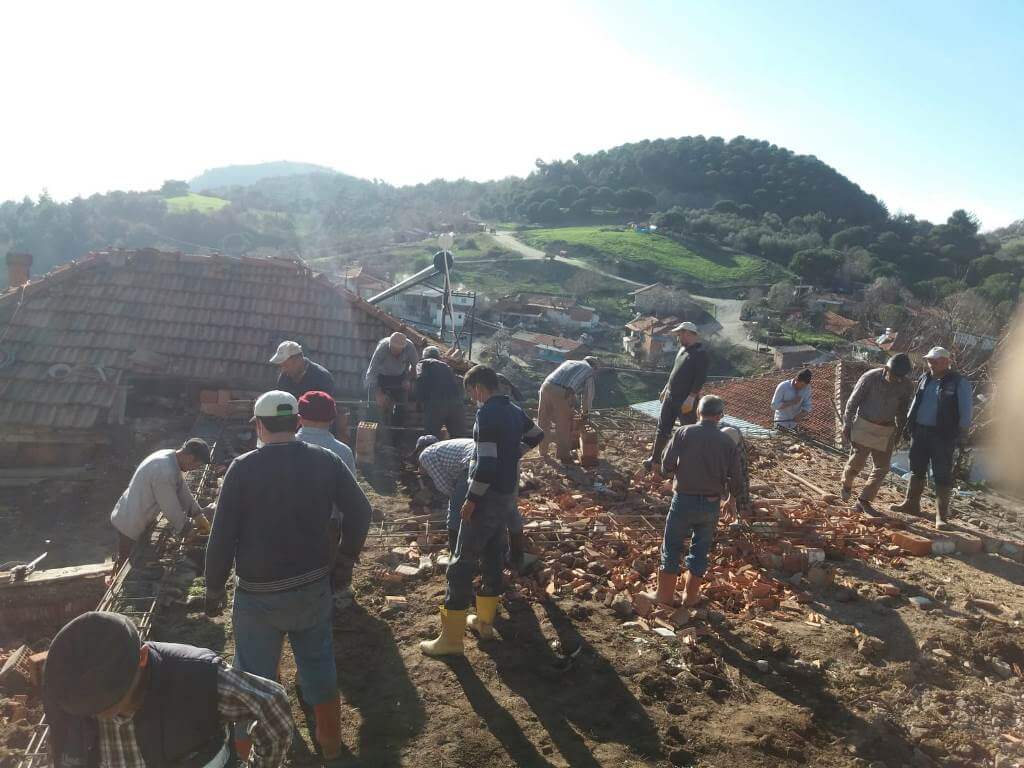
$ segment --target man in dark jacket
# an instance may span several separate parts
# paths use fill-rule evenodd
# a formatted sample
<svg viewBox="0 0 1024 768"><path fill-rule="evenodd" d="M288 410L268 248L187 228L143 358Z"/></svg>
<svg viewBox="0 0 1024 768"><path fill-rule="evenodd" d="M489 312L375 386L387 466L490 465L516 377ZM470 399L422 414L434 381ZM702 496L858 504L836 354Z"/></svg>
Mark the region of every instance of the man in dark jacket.
<svg viewBox="0 0 1024 768"><path fill-rule="evenodd" d="M280 371L277 386L279 390L290 393L297 399L308 391L322 391L334 396L335 383L332 375L326 368L305 357L301 345L294 341L282 341L269 362L279 367Z"/></svg>
<svg viewBox="0 0 1024 768"><path fill-rule="evenodd" d="M340 710L332 634L333 601L329 575L332 558L331 520L335 506L341 514L341 536L337 546L338 560L356 561L364 543L371 516L369 501L340 457L321 447L295 439L299 404L288 392L272 391L259 396L254 407L257 432L263 447L234 459L225 476L209 540L206 561L207 613L214 616L220 611L229 570L234 562L236 579L232 617L235 641L234 668L275 679L284 638L288 636L296 661L302 693L315 712L316 736L325 760L336 759L341 753ZM236 740L245 740L245 731L236 732Z"/></svg>
<svg viewBox="0 0 1024 768"><path fill-rule="evenodd" d="M891 506L894 511L916 515L921 515L920 500L925 486L929 464L933 475L937 500L935 527L940 530L946 529L953 486L953 459L956 446L966 440L972 421L972 389L969 381L951 369L950 353L945 348L935 347L924 357L930 369L919 380L907 421L907 428L912 439L909 458L911 473L905 500L900 504Z"/></svg>
<svg viewBox="0 0 1024 768"><path fill-rule="evenodd" d="M416 366L415 395L423 413L424 435L440 435L442 427L447 428L449 438L460 438L464 434L465 408L460 385L456 376L449 365L442 358L440 349L435 346L428 346L423 349L422 358Z"/></svg>
<svg viewBox="0 0 1024 768"><path fill-rule="evenodd" d="M498 394L499 384L496 373L486 366L477 365L465 375L465 388L470 397L481 405L474 425L475 459L470 469L468 495L461 509L462 522L454 556L447 570L447 589L441 613L442 631L437 639L420 643L422 652L430 656L463 655L463 637L467 624L483 638L493 637L493 625L503 584L503 569L506 528L517 514L519 462L523 449L538 446L544 434L519 407L512 404L507 396ZM467 616L472 594L472 582L479 561L481 568L481 588L476 598L477 615Z"/></svg>
<svg viewBox="0 0 1024 768"><path fill-rule="evenodd" d="M286 693L278 683L227 666L214 651L192 646L142 641L134 623L120 614L90 611L69 622L52 641L43 673L43 703L49 730L49 750L53 768L97 768L111 765L120 768L226 766L230 761L228 726L232 721L251 721L251 764L258 768L277 768L285 759L295 729Z"/></svg>
<svg viewBox="0 0 1024 768"><path fill-rule="evenodd" d="M697 406L702 388L706 380L708 367L708 354L701 343L697 326L690 322L684 322L672 329L680 341L680 348L667 383L661 394L662 406L655 440L651 456L642 463L647 472L658 466L663 450L671 437L677 420L683 425L696 423Z"/></svg>

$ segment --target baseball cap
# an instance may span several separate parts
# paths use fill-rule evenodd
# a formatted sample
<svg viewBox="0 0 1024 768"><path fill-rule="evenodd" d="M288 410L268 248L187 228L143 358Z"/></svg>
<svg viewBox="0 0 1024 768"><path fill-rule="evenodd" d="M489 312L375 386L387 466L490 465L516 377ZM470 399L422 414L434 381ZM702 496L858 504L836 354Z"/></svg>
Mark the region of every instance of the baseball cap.
<svg viewBox="0 0 1024 768"><path fill-rule="evenodd" d="M419 437L415 445L413 456L415 456L428 447L440 441L439 438L433 435L424 435Z"/></svg>
<svg viewBox="0 0 1024 768"><path fill-rule="evenodd" d="M121 702L132 687L140 661L141 641L137 628L129 619L117 613L92 611L82 614L64 626L51 642L43 674L43 685L46 696L69 714L82 717L91 717L107 710Z"/></svg>
<svg viewBox="0 0 1024 768"><path fill-rule="evenodd" d="M298 401L298 412L300 416L311 421L322 422L333 421L337 415L337 410L334 398L326 392L320 391L310 391L303 394Z"/></svg>
<svg viewBox="0 0 1024 768"><path fill-rule="evenodd" d="M298 414L298 403L294 396L289 393L278 390L272 390L261 395L255 402L253 420L258 417L265 418L283 416L293 416Z"/></svg>
<svg viewBox="0 0 1024 768"><path fill-rule="evenodd" d="M671 333L677 333L683 331L688 331L694 333L699 333L697 326L691 322L686 321L681 323L672 329Z"/></svg>
<svg viewBox="0 0 1024 768"><path fill-rule="evenodd" d="M294 341L287 340L280 343L275 353L269 361L272 364L281 364L286 360L294 356L303 354L303 350L300 344Z"/></svg>
<svg viewBox="0 0 1024 768"><path fill-rule="evenodd" d="M905 376L911 372L912 368L912 364L909 357L904 353L897 353L887 360L886 365L895 376Z"/></svg>
<svg viewBox="0 0 1024 768"><path fill-rule="evenodd" d="M951 356L950 352L945 348L936 346L929 350L929 351L924 357L924 359L949 359Z"/></svg>

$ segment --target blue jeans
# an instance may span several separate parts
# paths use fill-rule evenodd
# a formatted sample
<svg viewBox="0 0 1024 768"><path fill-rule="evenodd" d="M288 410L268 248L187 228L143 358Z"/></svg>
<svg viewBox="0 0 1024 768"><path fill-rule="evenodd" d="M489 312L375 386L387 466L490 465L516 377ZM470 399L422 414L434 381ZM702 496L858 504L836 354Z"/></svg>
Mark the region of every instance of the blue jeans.
<svg viewBox="0 0 1024 768"><path fill-rule="evenodd" d="M666 522L661 557L661 570L678 575L680 571L680 562L685 541L691 539L685 562L686 569L695 576L702 577L707 569L708 559L720 513L720 498L682 494L676 492L673 497Z"/></svg>
<svg viewBox="0 0 1024 768"><path fill-rule="evenodd" d="M951 487L954 483L953 479L954 457L956 445L956 438L945 438L939 435L933 426L916 425L913 431L909 457L910 468L913 475L922 480L926 479L930 462L934 481L936 487Z"/></svg>
<svg viewBox="0 0 1024 768"><path fill-rule="evenodd" d="M303 697L311 707L337 698L338 691L332 632L332 617L333 605L329 579L325 578L311 584L284 592L256 593L235 589L232 615L235 643L234 668L276 681L284 637L288 637L295 659ZM248 724L236 724L236 738L247 738Z"/></svg>
<svg viewBox="0 0 1024 768"><path fill-rule="evenodd" d="M472 598L472 581L479 562L482 582L480 592L481 596L498 596L502 593L504 559L507 525L512 516L512 510L517 504L517 494L500 494L488 492L478 504L470 520L461 523L455 555L447 570L447 588L444 605L448 610L464 610L468 608Z"/></svg>

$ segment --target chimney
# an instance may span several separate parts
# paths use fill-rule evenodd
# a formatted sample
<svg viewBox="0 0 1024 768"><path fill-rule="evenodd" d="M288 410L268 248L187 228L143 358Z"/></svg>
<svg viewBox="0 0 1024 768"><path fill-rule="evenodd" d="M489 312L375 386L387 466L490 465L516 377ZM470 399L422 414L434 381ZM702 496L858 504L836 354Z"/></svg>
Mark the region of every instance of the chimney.
<svg viewBox="0 0 1024 768"><path fill-rule="evenodd" d="M33 259L32 254L24 253L8 252L6 258L8 270L8 286L12 288L23 285L29 281L30 277L30 272Z"/></svg>

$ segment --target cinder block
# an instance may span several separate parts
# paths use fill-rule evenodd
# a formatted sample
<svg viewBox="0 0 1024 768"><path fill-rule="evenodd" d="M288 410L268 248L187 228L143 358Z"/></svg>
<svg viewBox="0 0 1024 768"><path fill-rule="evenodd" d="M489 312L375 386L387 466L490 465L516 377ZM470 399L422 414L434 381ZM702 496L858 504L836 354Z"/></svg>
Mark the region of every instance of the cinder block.
<svg viewBox="0 0 1024 768"><path fill-rule="evenodd" d="M967 533L959 531L952 535L957 551L963 554L976 554L984 551L984 542L980 537Z"/></svg>
<svg viewBox="0 0 1024 768"><path fill-rule="evenodd" d="M915 556L927 556L932 554L932 541L924 537L905 532L895 532L892 537L893 543L908 553Z"/></svg>

